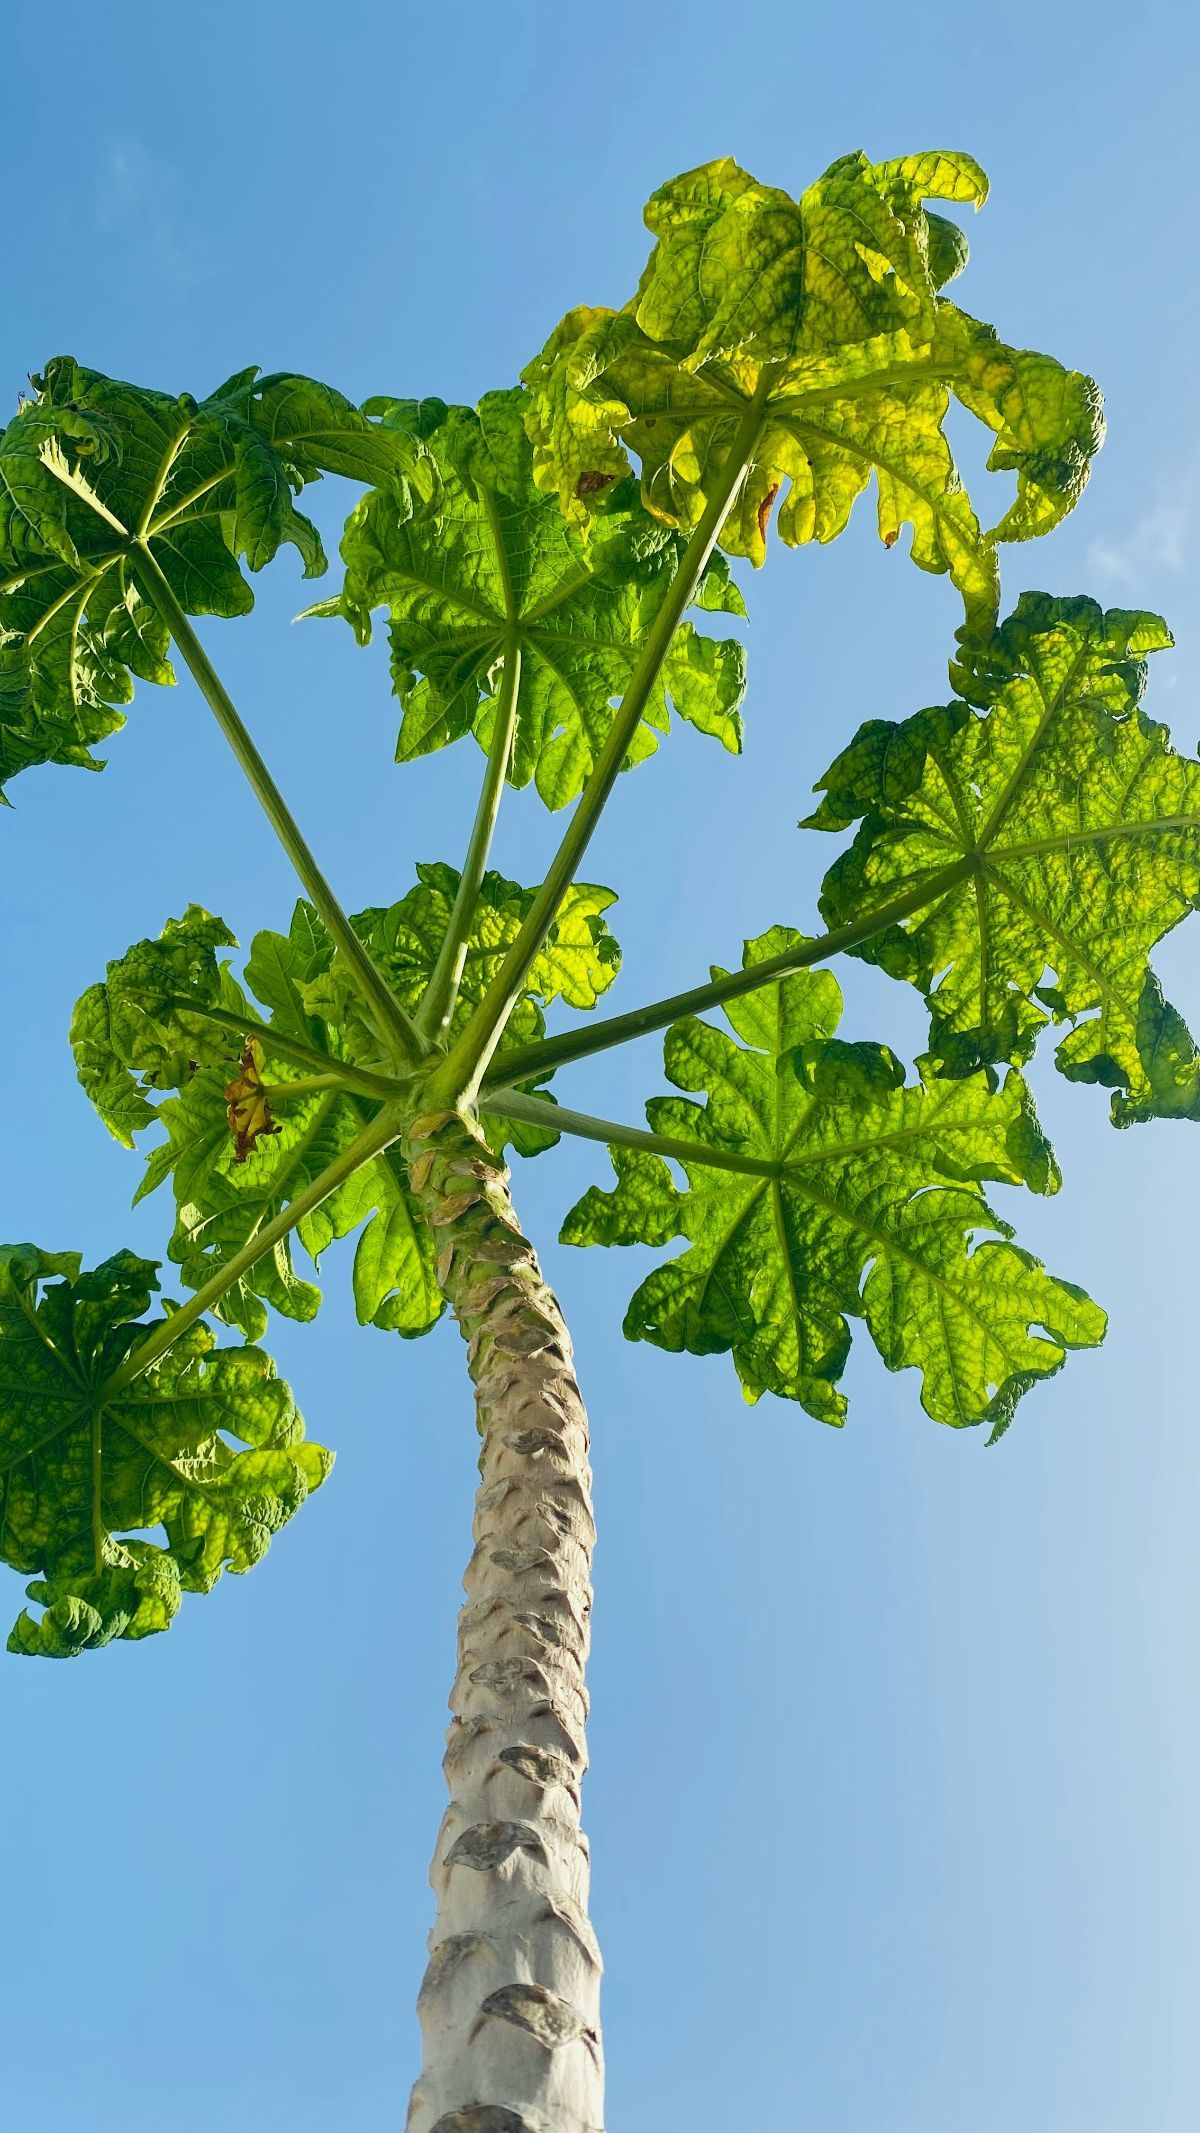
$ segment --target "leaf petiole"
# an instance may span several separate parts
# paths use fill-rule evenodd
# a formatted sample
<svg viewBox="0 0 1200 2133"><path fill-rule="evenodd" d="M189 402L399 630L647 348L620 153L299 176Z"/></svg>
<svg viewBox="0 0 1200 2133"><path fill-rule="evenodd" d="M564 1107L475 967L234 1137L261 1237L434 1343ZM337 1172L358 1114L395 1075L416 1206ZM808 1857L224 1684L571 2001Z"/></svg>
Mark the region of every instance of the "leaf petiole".
<svg viewBox="0 0 1200 2133"><path fill-rule="evenodd" d="M175 996L166 1003L173 1011L189 1013L210 1021L243 1039L254 1037L263 1043L266 1049L311 1067L315 1072L384 1102L396 1096L400 1085L394 1078L338 1059L262 1021L211 1005L198 1003L183 996ZM283 1084L294 1094L298 1083Z"/></svg>
<svg viewBox="0 0 1200 2133"><path fill-rule="evenodd" d="M457 998L469 935L499 811L515 734L522 662L521 645L514 635L506 645L502 680L488 756L473 829L448 927L416 1019L418 1028L426 1036L437 1040L451 1019ZM498 540L497 555L504 553Z"/></svg>
<svg viewBox="0 0 1200 2133"><path fill-rule="evenodd" d="M292 1081L261 1085L260 1094L269 1103L276 1105L284 1101L347 1086L335 1071L298 1078Z"/></svg>
<svg viewBox="0 0 1200 2133"><path fill-rule="evenodd" d="M678 627L695 594L750 465L763 420L763 410L772 378L770 366L764 366L762 379L732 441L726 462L685 550L674 579L653 622L608 735L540 889L516 939L485 996L451 1052L439 1081L452 1095L472 1094L479 1084L529 972L552 927L564 895L573 880L620 771Z"/></svg>
<svg viewBox="0 0 1200 2133"><path fill-rule="evenodd" d="M129 1354L96 1396L98 1404L122 1392L170 1349L178 1338L218 1303L242 1276L372 1157L379 1155L402 1132L402 1115L394 1106L384 1106L353 1140L285 1208L263 1225L217 1274L151 1332L148 1338Z"/></svg>
<svg viewBox="0 0 1200 2133"><path fill-rule="evenodd" d="M138 542L134 550L137 573L201 691L305 889L355 979L358 989L378 1020L381 1035L396 1046L402 1062L418 1061L428 1049L427 1042L391 991L359 939L307 843L162 570L145 542Z"/></svg>
<svg viewBox="0 0 1200 2133"><path fill-rule="evenodd" d="M702 1013L859 946L953 889L978 868L975 854L967 854L859 920L808 941L777 956L645 1006L533 1044L505 1051L501 1073L504 1082L527 1079L658 1031L684 1016ZM490 1108L495 1108L491 1087L485 1075L482 1088Z"/></svg>
<svg viewBox="0 0 1200 2133"><path fill-rule="evenodd" d="M506 1087L487 1094L487 1109L497 1115L605 1144L629 1147L682 1162L693 1163L768 1180L779 1180L785 1173L785 1167L776 1161L714 1147L583 1114Z"/></svg>

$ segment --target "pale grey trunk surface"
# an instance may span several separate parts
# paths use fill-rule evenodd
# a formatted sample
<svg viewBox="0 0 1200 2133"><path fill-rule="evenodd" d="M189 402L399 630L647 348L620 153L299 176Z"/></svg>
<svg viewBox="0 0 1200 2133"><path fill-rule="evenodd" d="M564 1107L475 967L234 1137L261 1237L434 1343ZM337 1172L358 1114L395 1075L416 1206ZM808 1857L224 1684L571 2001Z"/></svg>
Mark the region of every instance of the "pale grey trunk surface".
<svg viewBox="0 0 1200 2133"><path fill-rule="evenodd" d="M410 2103L407 2133L603 2133L603 2073L599 2026L600 1956L588 1918L589 1851L580 1826L580 1788L586 1765L586 1664L594 1534L586 1419L564 1321L512 1210L506 1173L456 1113L417 1119L406 1143L410 1174L438 1238L440 1279L466 1339L482 1443L478 1491L444 1766L450 1797L430 1872L438 1906L419 2006L425 2060Z"/></svg>

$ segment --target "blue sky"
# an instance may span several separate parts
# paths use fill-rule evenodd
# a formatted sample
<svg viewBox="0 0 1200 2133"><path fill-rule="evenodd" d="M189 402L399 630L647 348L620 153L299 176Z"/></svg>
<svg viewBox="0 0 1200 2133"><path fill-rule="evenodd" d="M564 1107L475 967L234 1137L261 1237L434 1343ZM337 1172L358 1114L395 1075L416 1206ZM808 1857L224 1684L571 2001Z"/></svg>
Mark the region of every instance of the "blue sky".
<svg viewBox="0 0 1200 2133"><path fill-rule="evenodd" d="M775 1401L744 1407L728 1362L668 1357L618 1337L636 1255L571 1254L552 1242L562 1213L606 1159L577 1144L518 1175L519 1202L571 1318L593 1419L599 1522L589 1822L616 2132L1187 2133L1200 2122L1198 1775L1194 1220L1200 1141L1184 1127L1111 1133L1104 1098L1041 1071L1038 1097L1067 1174L1062 1196L1018 1208L1023 1238L1111 1307L1110 1341L1031 1396L1001 1448L935 1428L859 1339L840 1434ZM569 303L621 301L645 255L640 204L665 176L722 152L796 191L845 149L970 148L993 178L961 300L1006 334L1093 370L1107 389L1111 435L1082 508L1050 542L1004 556L1007 596L1031 585L1164 610L1179 637L1149 703L1194 748L1198 629L1190 571L1200 450L1192 153L1198 32L1182 6L857 7L464 5L85 6L63 0L52 42L10 25L2 394L55 351L152 385L203 392L245 362L311 371L357 396L380 390L469 398L510 379ZM188 1605L170 1636L59 1667L0 1663L4 1932L0 1971L0 2085L10 2119L66 2133L320 2133L398 2129L410 2081L459 1577L468 1550L474 1438L458 1343L449 1327L413 1348L354 1326L335 1254L321 1321L271 1339L337 1472L259 1572ZM3 1235L102 1256L124 1242L162 1254L166 1205L128 1206L138 1166L99 1129L74 1081L64 1039L70 1003L110 957L194 898L249 935L285 921L295 890L194 691L142 692L103 778L43 771L20 781L0 828L5 985ZM747 756L737 764L686 728L619 789L587 868L619 890L625 1006L693 981L773 921L811 927L825 848L794 831L813 780L863 716L900 716L943 695L956 599L874 542L865 510L835 549L775 554L752 586ZM350 907L403 893L415 858L458 858L474 801L469 750L393 770L385 664L331 625L288 626L307 596L283 561L262 582L255 617L204 635ZM574 1101L633 1119L660 1081L652 1043L562 1082ZM916 1003L863 970L848 975L848 1033L920 1048ZM527 796L505 814L498 863L533 880L555 832ZM1200 962L1186 931L1159 958L1170 992L1200 1015ZM334 534L350 496L329 483L321 515Z"/></svg>

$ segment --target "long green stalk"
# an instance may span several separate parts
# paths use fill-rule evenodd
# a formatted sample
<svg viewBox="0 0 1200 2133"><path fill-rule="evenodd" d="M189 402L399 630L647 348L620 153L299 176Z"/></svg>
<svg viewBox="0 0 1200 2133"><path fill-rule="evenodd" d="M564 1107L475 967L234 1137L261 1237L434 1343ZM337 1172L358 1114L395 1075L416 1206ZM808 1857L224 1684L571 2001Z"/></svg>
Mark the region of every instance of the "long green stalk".
<svg viewBox="0 0 1200 2133"><path fill-rule="evenodd" d="M782 1178L785 1166L777 1161L747 1155L652 1132L646 1129L605 1120L506 1088L487 1095L488 1110L499 1115L608 1145L621 1145L681 1161L699 1163L709 1167L770 1180Z"/></svg>
<svg viewBox="0 0 1200 2133"><path fill-rule="evenodd" d="M472 1094L488 1064L513 1005L555 919L562 898L574 878L619 773L677 629L696 592L729 510L744 480L762 424L762 410L772 373L764 368L763 380L738 428L719 479L686 548L677 573L654 620L606 740L541 887L513 945L482 1002L451 1053L438 1081L447 1092Z"/></svg>
<svg viewBox="0 0 1200 2133"><path fill-rule="evenodd" d="M279 1213L261 1227L230 1261L126 1358L103 1388L100 1398L107 1398L127 1387L166 1352L183 1333L217 1303L245 1273L362 1166L399 1136L402 1123L399 1113L387 1106Z"/></svg>
<svg viewBox="0 0 1200 2133"><path fill-rule="evenodd" d="M846 925L754 965L626 1013L573 1029L553 1038L507 1051L496 1074L506 1083L526 1079L652 1033L689 1014L699 1014L852 949L939 898L974 872L978 863L974 855L966 855L888 903ZM494 1101L487 1076L482 1086L490 1107Z"/></svg>
<svg viewBox="0 0 1200 2133"><path fill-rule="evenodd" d="M148 546L142 542L137 549L137 569L151 598L222 731L304 887L378 1021L381 1033L396 1046L403 1062L418 1061L429 1047L374 965L324 875L170 585Z"/></svg>
<svg viewBox="0 0 1200 2133"><path fill-rule="evenodd" d="M335 1077L337 1081L366 1095L385 1101L397 1095L398 1085L395 1079L338 1059L258 1019L206 1004L200 1004L180 994L167 1003L176 1012L184 1011L202 1018L245 1038L256 1037L268 1050L307 1066L323 1077Z"/></svg>
<svg viewBox="0 0 1200 2133"><path fill-rule="evenodd" d="M522 659L521 645L513 637L506 646L502 680L490 747L471 837L447 931L417 1015L418 1029L436 1041L453 1015L466 956L466 945L487 863L504 788L516 726Z"/></svg>
<svg viewBox="0 0 1200 2133"><path fill-rule="evenodd" d="M261 1085L261 1096L270 1104L292 1101L317 1093L325 1093L332 1089L343 1089L347 1086L334 1071L297 1078L293 1081Z"/></svg>

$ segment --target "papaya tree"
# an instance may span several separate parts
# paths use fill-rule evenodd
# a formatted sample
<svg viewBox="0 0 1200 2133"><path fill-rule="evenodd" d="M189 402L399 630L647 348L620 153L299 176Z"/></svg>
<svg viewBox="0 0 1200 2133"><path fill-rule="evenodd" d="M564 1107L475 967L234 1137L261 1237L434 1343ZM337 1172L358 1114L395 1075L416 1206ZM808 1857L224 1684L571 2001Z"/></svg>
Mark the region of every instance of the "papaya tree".
<svg viewBox="0 0 1200 2133"><path fill-rule="evenodd" d="M262 1345L271 1317L314 1318L320 1254L353 1235L348 1273L359 1322L413 1340L450 1312L463 1336L482 1450L445 1766L450 1798L431 1869L437 1907L420 2007L426 2052L409 2113L410 2133L597 2133L603 2122L599 1979L581 1815L593 1536L588 1427L566 1326L513 1205L509 1170L573 1135L606 1146L613 1170L564 1215L565 1243L660 1249L627 1308L624 1334L674 1352L730 1354L746 1401L769 1392L836 1426L855 1326L892 1371L913 1369L932 1420L1002 1435L1022 1398L1105 1332L1099 1305L1021 1246L993 1187L1053 1194L1061 1179L1022 1072L1047 1032L1066 1078L1109 1088L1114 1123L1200 1116L1200 1057L1149 964L1154 945L1200 898L1200 770L1141 709L1147 655L1171 643L1157 616L1031 593L1000 620L1000 544L1045 536L1078 501L1103 432L1096 386L1052 357L1013 347L944 293L968 259L960 224L928 205L981 206L987 183L968 155L929 152L880 163L849 154L796 199L719 160L665 184L645 211L654 243L638 288L620 308L571 311L515 382L468 408L386 394L358 406L310 378L246 369L200 400L127 385L64 357L46 363L0 440L0 778L52 763L93 768L139 683L170 684L184 664L293 865L302 893L289 919L255 933L244 961L224 920L193 904L114 956L73 1010L78 1078L111 1135L147 1153L138 1195L168 1189L174 1296L155 1306L159 1268L124 1250L85 1272L76 1253L19 1243L0 1252L0 1555L30 1582L9 1650L61 1658L168 1629L184 1596L251 1567L330 1469ZM802 828L839 839L812 929L780 922L668 998L605 1012L620 963L609 888L584 878L588 845L620 775L667 742L674 717L735 753L741 747L744 649L714 618L746 615L731 561L838 537L872 481L880 538L954 585L963 605L945 704L868 721L838 752ZM378 905L346 913L192 624L252 609L251 578L290 543L309 578L327 569L319 532L296 500L323 473L356 482L340 590L307 612L367 639L385 617L403 763L462 741L482 752L478 806L463 853L381 873ZM910 1074L887 1045L839 1034L838 956L859 957L922 993L929 1043ZM645 1125L570 1108L567 1067L662 1030L666 1090L648 1095ZM531 786L566 827L540 882L508 881L489 864L505 788ZM1014 477L989 529L959 476L945 426L956 406L991 433L989 470ZM181 763L163 770L178 808Z"/></svg>

